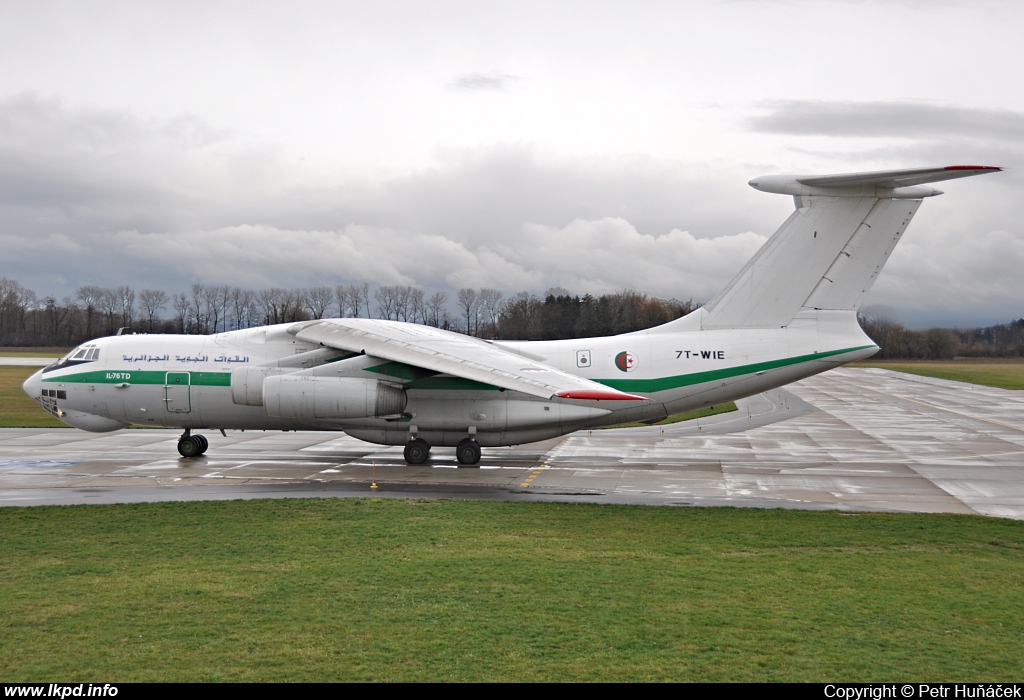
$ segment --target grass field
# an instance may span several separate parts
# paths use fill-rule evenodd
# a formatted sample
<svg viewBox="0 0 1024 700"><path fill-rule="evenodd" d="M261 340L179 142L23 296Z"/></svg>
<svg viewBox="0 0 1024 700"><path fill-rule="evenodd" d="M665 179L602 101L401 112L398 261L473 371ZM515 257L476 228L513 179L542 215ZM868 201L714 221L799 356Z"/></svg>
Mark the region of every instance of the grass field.
<svg viewBox="0 0 1024 700"><path fill-rule="evenodd" d="M69 352L72 348L38 347L0 347L0 357L51 357L58 358L62 357Z"/></svg>
<svg viewBox="0 0 1024 700"><path fill-rule="evenodd" d="M999 388L1020 390L1024 388L1024 357L1011 359L969 359L946 361L908 361L870 360L854 363L852 367L876 367L919 375L972 383Z"/></svg>
<svg viewBox="0 0 1024 700"><path fill-rule="evenodd" d="M0 676L7 681L334 681L355 680L402 681L869 681L928 680L1016 681L1024 671L1024 523L973 516L905 515L478 502L319 499L0 509Z"/></svg>
<svg viewBox="0 0 1024 700"><path fill-rule="evenodd" d="M21 386L25 379L38 370L38 367L0 366L0 428L19 427L67 427L40 407L40 405L31 399L22 391Z"/></svg>

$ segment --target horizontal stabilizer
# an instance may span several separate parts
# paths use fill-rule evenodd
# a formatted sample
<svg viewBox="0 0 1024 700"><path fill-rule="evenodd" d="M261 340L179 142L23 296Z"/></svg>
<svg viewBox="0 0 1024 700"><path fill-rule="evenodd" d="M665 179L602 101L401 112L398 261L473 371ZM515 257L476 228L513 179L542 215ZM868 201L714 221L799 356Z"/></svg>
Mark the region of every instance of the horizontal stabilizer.
<svg viewBox="0 0 1024 700"><path fill-rule="evenodd" d="M761 191L799 196L842 196L916 199L941 194L940 190L922 186L926 183L936 182L1000 171L998 166L954 165L952 166L826 175L779 175L763 176L750 181L750 186Z"/></svg>

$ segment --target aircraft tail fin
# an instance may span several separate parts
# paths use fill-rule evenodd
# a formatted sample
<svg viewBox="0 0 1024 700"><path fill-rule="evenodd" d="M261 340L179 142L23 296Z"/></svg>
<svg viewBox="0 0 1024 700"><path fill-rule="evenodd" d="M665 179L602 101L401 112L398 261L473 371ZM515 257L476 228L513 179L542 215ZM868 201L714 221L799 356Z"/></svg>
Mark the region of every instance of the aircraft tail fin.
<svg viewBox="0 0 1024 700"><path fill-rule="evenodd" d="M785 327L801 310L831 310L852 311L857 310L924 198L942 193L923 184L1002 170L992 166L950 166L943 168L931 168L830 175L765 176L748 183L757 190L792 195L797 209L720 294L702 308L702 328Z"/></svg>

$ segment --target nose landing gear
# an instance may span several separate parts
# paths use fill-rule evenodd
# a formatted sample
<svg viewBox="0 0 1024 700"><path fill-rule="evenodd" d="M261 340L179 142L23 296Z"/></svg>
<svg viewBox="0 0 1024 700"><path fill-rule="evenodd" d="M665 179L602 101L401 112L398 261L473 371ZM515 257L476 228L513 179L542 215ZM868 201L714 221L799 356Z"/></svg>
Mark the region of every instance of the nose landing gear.
<svg viewBox="0 0 1024 700"><path fill-rule="evenodd" d="M190 458L199 457L207 451L209 444L205 436L200 434L192 435L190 429L186 429L182 436L179 439L177 447L180 455L185 458Z"/></svg>

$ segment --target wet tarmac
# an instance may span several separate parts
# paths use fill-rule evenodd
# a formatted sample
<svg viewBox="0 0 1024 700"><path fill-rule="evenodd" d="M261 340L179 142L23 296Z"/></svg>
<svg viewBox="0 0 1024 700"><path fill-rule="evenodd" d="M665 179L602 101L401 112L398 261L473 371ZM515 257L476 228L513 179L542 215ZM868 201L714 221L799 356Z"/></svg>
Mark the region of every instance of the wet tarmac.
<svg viewBox="0 0 1024 700"><path fill-rule="evenodd" d="M350 497L461 498L542 501L546 500L684 506L723 505L750 507L976 513L1024 520L1024 393L864 368L842 368L739 402L739 412L669 426L587 431L519 447L484 449L480 468L459 468L452 449L435 448L427 465L406 466L400 447L380 447L338 433L288 432L205 432L212 446L203 458L185 460L175 452L179 431L136 429L96 435L72 429L0 429L0 506L289 497Z"/></svg>

